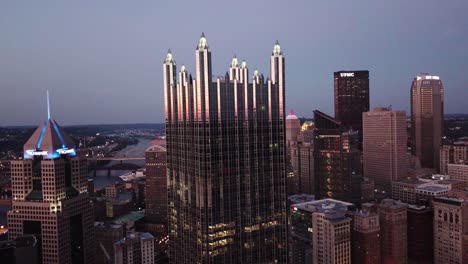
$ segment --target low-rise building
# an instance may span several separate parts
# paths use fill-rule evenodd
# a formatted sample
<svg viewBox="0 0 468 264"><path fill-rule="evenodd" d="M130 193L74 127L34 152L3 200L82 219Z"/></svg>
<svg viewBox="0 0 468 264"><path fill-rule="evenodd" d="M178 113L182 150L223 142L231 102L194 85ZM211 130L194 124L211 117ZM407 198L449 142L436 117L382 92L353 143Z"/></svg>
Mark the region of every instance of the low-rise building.
<svg viewBox="0 0 468 264"><path fill-rule="evenodd" d="M291 228L290 232L291 236L291 250L290 259L291 263L341 263L339 264L351 263L351 219L346 215L348 211L354 208L353 204L332 199L325 199L292 205L290 218Z"/></svg>
<svg viewBox="0 0 468 264"><path fill-rule="evenodd" d="M115 264L155 264L154 245L154 237L150 233L130 232L122 239L114 244L114 258Z"/></svg>

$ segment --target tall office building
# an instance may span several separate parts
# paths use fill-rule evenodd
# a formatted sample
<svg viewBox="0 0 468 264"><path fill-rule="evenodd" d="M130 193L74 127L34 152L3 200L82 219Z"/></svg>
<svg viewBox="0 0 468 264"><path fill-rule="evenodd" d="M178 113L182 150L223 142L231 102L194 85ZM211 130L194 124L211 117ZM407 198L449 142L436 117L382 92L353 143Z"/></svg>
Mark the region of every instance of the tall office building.
<svg viewBox="0 0 468 264"><path fill-rule="evenodd" d="M412 148L413 153L420 161L422 167L431 168L439 170L439 158L442 141L444 116L444 89L439 76L432 76L428 74L421 74L413 80L411 88L411 110L412 132L412 138L414 146Z"/></svg>
<svg viewBox="0 0 468 264"><path fill-rule="evenodd" d="M269 263L276 262L283 263L287 261L286 163L284 94L285 84L283 51L277 42L274 46L270 62L270 79L255 71L251 83L246 62L239 65L235 57L225 77L212 78L211 54L206 38L202 35L196 48L196 67L195 80L182 65L177 80L176 65L171 53L167 54L163 67L166 117L167 164L169 193L169 255L172 263Z"/></svg>
<svg viewBox="0 0 468 264"><path fill-rule="evenodd" d="M448 164L464 164L468 165L468 146L462 145L445 145L441 147L440 152L440 173L443 174L448 174Z"/></svg>
<svg viewBox="0 0 468 264"><path fill-rule="evenodd" d="M10 239L25 235L35 235L39 241L42 263L94 263L95 259L94 222L93 207L87 192L87 161L76 155L74 142L50 116L34 133L24 146L24 160L11 160L12 178L12 209L7 213Z"/></svg>
<svg viewBox="0 0 468 264"><path fill-rule="evenodd" d="M340 71L334 73L334 96L335 118L341 122L343 126L347 129L351 128L358 131L362 136L362 113L369 111L369 71Z"/></svg>
<svg viewBox="0 0 468 264"><path fill-rule="evenodd" d="M353 237L352 235L353 243L352 242L353 250L353 263L368 264L381 263L380 252L381 254L380 242L380 231L379 216L375 213L368 211L359 211L354 214L353 223L354 223L353 230Z"/></svg>
<svg viewBox="0 0 468 264"><path fill-rule="evenodd" d="M362 180L360 158L360 152L358 148L358 135L356 131L343 132L343 128L340 122L333 118L315 109L314 114L315 125L314 138L314 154L315 160L314 165L315 175L314 173L316 191L315 192L316 197L321 198L331 198L356 203L360 203L360 186Z"/></svg>
<svg viewBox="0 0 468 264"><path fill-rule="evenodd" d="M154 232L163 235L167 234L168 222L168 205L168 194L166 168L166 150L163 146L153 145L146 150L145 155L146 179L146 200L145 217L148 223L155 225Z"/></svg>
<svg viewBox="0 0 468 264"><path fill-rule="evenodd" d="M381 237L381 264L407 264L407 204L389 199L383 199L378 209L380 219Z"/></svg>
<svg viewBox="0 0 468 264"><path fill-rule="evenodd" d="M376 108L372 111L363 113L363 154L364 176L373 179L377 189L389 193L391 192L392 181L397 181L406 179L408 166L407 161L407 143L406 120L406 115L404 111L395 111L385 108Z"/></svg>
<svg viewBox="0 0 468 264"><path fill-rule="evenodd" d="M434 264L451 263L458 263L456 264L468 263L468 200L461 197L438 197L433 200L434 212Z"/></svg>

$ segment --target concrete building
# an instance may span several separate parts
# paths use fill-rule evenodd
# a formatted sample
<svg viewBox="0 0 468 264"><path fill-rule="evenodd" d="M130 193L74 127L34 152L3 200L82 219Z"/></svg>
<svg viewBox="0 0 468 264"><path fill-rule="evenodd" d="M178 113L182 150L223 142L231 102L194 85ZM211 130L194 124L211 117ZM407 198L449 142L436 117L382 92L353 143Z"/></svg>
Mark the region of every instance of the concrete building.
<svg viewBox="0 0 468 264"><path fill-rule="evenodd" d="M108 200L118 199L119 195L124 192L125 188L125 186L121 183L115 183L105 187L105 198L110 199Z"/></svg>
<svg viewBox="0 0 468 264"><path fill-rule="evenodd" d="M407 256L407 204L389 199L384 199L379 206L378 211L380 220L381 236L381 264L406 264L408 259Z"/></svg>
<svg viewBox="0 0 468 264"><path fill-rule="evenodd" d="M451 179L465 182L468 187L468 165L460 164L448 164L447 167L448 171L447 172Z"/></svg>
<svg viewBox="0 0 468 264"><path fill-rule="evenodd" d="M448 263L461 264L468 263L468 203L466 199L454 197L439 197L434 199L433 206L434 204L434 264L443 264Z"/></svg>
<svg viewBox="0 0 468 264"><path fill-rule="evenodd" d="M444 89L439 76L434 76L424 73L414 78L411 87L411 103L412 139L414 143L412 147L413 155L419 158L422 167L433 168L439 171L440 163L440 150L442 142L443 132L444 110Z"/></svg>
<svg viewBox="0 0 468 264"><path fill-rule="evenodd" d="M155 239L150 233L130 232L122 239L114 244L114 264L155 264L154 245Z"/></svg>
<svg viewBox="0 0 468 264"><path fill-rule="evenodd" d="M152 225L152 229L157 231L156 233L163 236L167 234L168 222L167 211L168 193L166 169L167 151L163 146L155 145L148 148L145 153L146 181L146 192L145 190L146 201L145 216L148 224Z"/></svg>
<svg viewBox="0 0 468 264"><path fill-rule="evenodd" d="M363 113L363 158L364 176L373 179L376 187L379 191L391 192L392 181L398 181L406 179L408 167L406 152L407 152L407 142L406 113L403 111L393 111L387 108L376 108L372 111Z"/></svg>
<svg viewBox="0 0 468 264"><path fill-rule="evenodd" d="M466 185L465 181L453 180L448 176L435 174L435 175L417 178L414 178L392 183L392 199L415 205L420 203L425 204L432 201L433 198L443 196L448 194L450 190L464 190Z"/></svg>
<svg viewBox="0 0 468 264"><path fill-rule="evenodd" d="M10 240L25 235L34 235L38 238L40 246L39 250L43 264L52 263L84 263L95 263L95 247L93 207L87 192L87 161L83 158L76 155L74 142L49 115L48 120L43 123L33 134L24 146L24 159L11 161L12 179L12 208L7 214Z"/></svg>
<svg viewBox="0 0 468 264"><path fill-rule="evenodd" d="M368 211L359 211L354 214L353 223L354 223L353 228L352 244L353 248L353 263L370 264L377 263L381 263L381 252L380 229L379 216L375 213Z"/></svg>
<svg viewBox="0 0 468 264"><path fill-rule="evenodd" d="M196 61L196 71L193 79L183 65L177 75L173 54L168 53L163 65L163 86L165 97L165 113L167 156L169 238L169 256L173 264L190 262L211 263L287 263L287 187L285 124L285 59L279 43L275 43L270 59L270 75L268 79L255 70L250 83L248 69L245 61L239 65L237 58L233 59L227 74L223 77L214 78L212 72L211 53L206 37L202 34L195 51Z"/></svg>
<svg viewBox="0 0 468 264"><path fill-rule="evenodd" d="M468 165L468 146L464 145L443 145L440 150L440 173L443 174L448 174L448 165L451 164Z"/></svg>
<svg viewBox="0 0 468 264"><path fill-rule="evenodd" d="M353 204L332 199L324 199L322 200L314 201L297 204L291 206L291 239L292 243L291 254L291 263L336 263L338 264L351 263L351 219L345 214L355 206Z"/></svg>
<svg viewBox="0 0 468 264"><path fill-rule="evenodd" d="M407 228L408 235L407 233L408 242L407 240L408 252L408 264L428 264L433 263L433 254L429 253L433 251L433 211L432 207L422 206L408 205L407 216L408 222Z"/></svg>

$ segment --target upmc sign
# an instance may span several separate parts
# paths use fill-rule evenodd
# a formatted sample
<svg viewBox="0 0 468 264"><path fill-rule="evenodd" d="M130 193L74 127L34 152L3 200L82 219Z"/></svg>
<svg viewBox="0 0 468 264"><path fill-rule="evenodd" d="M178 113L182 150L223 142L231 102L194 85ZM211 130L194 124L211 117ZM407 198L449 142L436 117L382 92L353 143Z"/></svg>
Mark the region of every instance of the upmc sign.
<svg viewBox="0 0 468 264"><path fill-rule="evenodd" d="M340 73L340 77L354 77L354 72L350 72L348 73Z"/></svg>

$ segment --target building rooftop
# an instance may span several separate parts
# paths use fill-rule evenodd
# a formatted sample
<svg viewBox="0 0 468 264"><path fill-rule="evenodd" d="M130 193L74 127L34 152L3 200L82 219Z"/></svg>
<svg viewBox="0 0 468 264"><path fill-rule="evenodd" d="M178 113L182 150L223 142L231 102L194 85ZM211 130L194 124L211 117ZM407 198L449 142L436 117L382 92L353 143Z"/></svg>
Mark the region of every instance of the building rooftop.
<svg viewBox="0 0 468 264"><path fill-rule="evenodd" d="M145 233L141 233L141 239L154 239L154 235L153 237L150 233L146 232Z"/></svg>
<svg viewBox="0 0 468 264"><path fill-rule="evenodd" d="M292 209L295 210L300 210L312 213L329 213L333 214L335 212L341 211L346 212L349 208L354 207L354 204L341 201L333 199L328 198L320 200L301 203L292 205Z"/></svg>
<svg viewBox="0 0 468 264"><path fill-rule="evenodd" d="M144 212L142 211L137 211L124 215L113 221L113 223L119 224L122 223L135 222L144 218Z"/></svg>
<svg viewBox="0 0 468 264"><path fill-rule="evenodd" d="M434 202L438 202L445 203L453 205L461 206L465 201L464 199L455 197L435 197L434 200Z"/></svg>
<svg viewBox="0 0 468 264"><path fill-rule="evenodd" d="M315 201L315 195L303 194L293 194L295 195L290 195L288 196L288 200L290 203L291 204L298 204L306 202Z"/></svg>
<svg viewBox="0 0 468 264"><path fill-rule="evenodd" d="M286 118L286 120L294 119L298 119L298 118L295 114L293 110L291 108L291 110Z"/></svg>
<svg viewBox="0 0 468 264"><path fill-rule="evenodd" d="M406 203L405 203L391 199L383 199L381 202L380 207L390 208L392 209L405 208L409 205Z"/></svg>
<svg viewBox="0 0 468 264"><path fill-rule="evenodd" d="M94 224L95 228L104 228L117 229L122 228L122 225L120 224L109 223L101 222L95 222Z"/></svg>

